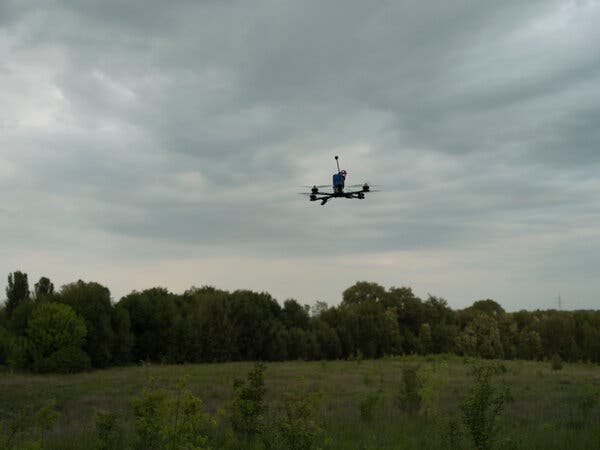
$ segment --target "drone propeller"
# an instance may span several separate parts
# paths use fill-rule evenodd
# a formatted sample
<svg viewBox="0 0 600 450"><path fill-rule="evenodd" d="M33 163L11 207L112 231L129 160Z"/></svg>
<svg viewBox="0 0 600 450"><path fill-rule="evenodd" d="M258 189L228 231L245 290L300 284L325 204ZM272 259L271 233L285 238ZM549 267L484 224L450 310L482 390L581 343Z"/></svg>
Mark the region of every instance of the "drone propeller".
<svg viewBox="0 0 600 450"><path fill-rule="evenodd" d="M309 186L307 185L303 185L299 187L310 188L314 188L314 187L318 188L322 188L331 187L331 185L313 185Z"/></svg>
<svg viewBox="0 0 600 450"><path fill-rule="evenodd" d="M364 182L360 184L351 185L348 187L361 187L365 185L370 186L368 187L375 186L379 186L381 185L373 184L372 184L368 182Z"/></svg>

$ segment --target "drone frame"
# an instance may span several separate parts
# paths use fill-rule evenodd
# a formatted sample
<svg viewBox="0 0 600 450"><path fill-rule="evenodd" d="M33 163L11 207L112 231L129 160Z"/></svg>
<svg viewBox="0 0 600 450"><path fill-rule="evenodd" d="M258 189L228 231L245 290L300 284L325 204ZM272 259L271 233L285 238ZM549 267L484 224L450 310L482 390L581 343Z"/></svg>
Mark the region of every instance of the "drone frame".
<svg viewBox="0 0 600 450"><path fill-rule="evenodd" d="M361 187L361 190L344 192L343 185L339 190L334 186L334 192L323 192L319 191L319 186L316 185L312 186L310 193L302 193L305 195L309 195L309 201L320 201L322 206L324 205L332 198L364 199L367 192L372 192L369 183L365 183L361 185L353 185L349 187ZM338 156L335 156L338 172L339 174L340 172Z"/></svg>

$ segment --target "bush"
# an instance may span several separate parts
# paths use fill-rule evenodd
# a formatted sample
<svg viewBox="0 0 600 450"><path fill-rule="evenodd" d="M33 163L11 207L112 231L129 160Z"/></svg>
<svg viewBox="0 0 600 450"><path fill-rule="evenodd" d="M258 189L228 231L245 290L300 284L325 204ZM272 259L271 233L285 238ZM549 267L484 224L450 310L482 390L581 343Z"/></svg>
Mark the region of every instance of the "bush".
<svg viewBox="0 0 600 450"><path fill-rule="evenodd" d="M172 449L187 449L202 450L208 448L210 430L216 425L214 419L204 412L202 401L187 389L184 382L179 382L174 396L169 396L164 390L155 388L152 384L144 389L140 397L133 400L134 412L136 424L137 444L136 448L146 450L167 448Z"/></svg>
<svg viewBox="0 0 600 450"><path fill-rule="evenodd" d="M51 354L51 355L36 362L36 370L41 373L75 373L90 370L91 366L91 362L90 358L82 349L75 347L67 347L59 350Z"/></svg>
<svg viewBox="0 0 600 450"><path fill-rule="evenodd" d="M32 449L41 449L41 444L44 440L46 432L50 431L54 426L58 419L58 414L54 408L55 404L53 399L43 407L37 410L30 405L25 406L19 410L8 415L8 420L0 424L0 448L4 450L19 449L19 450Z"/></svg>
<svg viewBox="0 0 600 450"><path fill-rule="evenodd" d="M7 363L7 359L9 348L8 344L10 336L9 336L8 332L5 328L0 325L0 366L1 366Z"/></svg>
<svg viewBox="0 0 600 450"><path fill-rule="evenodd" d="M557 371L562 370L563 366L563 363L561 357L557 354L556 353L552 356L551 361L551 366L552 370Z"/></svg>
<svg viewBox="0 0 600 450"><path fill-rule="evenodd" d="M419 411L421 406L421 396L420 392L422 385L421 381L418 376L418 368L409 366L404 366L402 370L402 380L399 393L396 400L400 409L411 414L413 414Z"/></svg>
<svg viewBox="0 0 600 450"><path fill-rule="evenodd" d="M323 429L315 419L316 397L302 390L285 395L282 413L269 424L263 426L262 437L263 443L266 449L273 450L315 450L323 448L322 444L325 439L325 434Z"/></svg>
<svg viewBox="0 0 600 450"><path fill-rule="evenodd" d="M230 407L230 421L235 433L242 439L252 438L260 431L263 420L263 416L266 410L264 403L265 388L264 383L264 373L266 366L262 362L257 362L252 370L248 373L246 381L238 379L234 380L234 397Z"/></svg>
<svg viewBox="0 0 600 450"><path fill-rule="evenodd" d="M463 420L471 435L475 447L479 450L486 450L491 448L494 439L497 433L497 419L503 410L505 401L503 390L493 385L491 381L492 376L497 373L497 369L492 366L486 365L475 366L473 370L474 382L469 392L462 402L461 407L463 415Z"/></svg>
<svg viewBox="0 0 600 450"><path fill-rule="evenodd" d="M425 365L417 374L419 385L418 391L420 402L420 407L419 412L424 415L431 418L437 418L440 414L440 410L439 406L441 393L445 390L448 383L448 366L446 362L443 362L438 365Z"/></svg>
<svg viewBox="0 0 600 450"><path fill-rule="evenodd" d="M98 450L116 450L124 448L123 435L122 429L119 425L120 416L116 412L96 411L94 418L94 424L98 441Z"/></svg>
<svg viewBox="0 0 600 450"><path fill-rule="evenodd" d="M361 420L365 422L371 422L374 418L377 407L381 405L382 401L381 393L379 392L368 394L360 403L360 412Z"/></svg>

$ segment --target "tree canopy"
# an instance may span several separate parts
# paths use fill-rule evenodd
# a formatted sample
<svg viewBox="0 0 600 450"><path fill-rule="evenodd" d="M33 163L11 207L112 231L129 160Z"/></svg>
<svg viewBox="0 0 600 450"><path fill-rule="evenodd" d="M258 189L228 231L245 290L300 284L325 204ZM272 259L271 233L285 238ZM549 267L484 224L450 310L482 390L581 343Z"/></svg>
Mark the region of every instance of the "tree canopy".
<svg viewBox="0 0 600 450"><path fill-rule="evenodd" d="M281 306L269 293L240 290L231 292L209 287L193 287L180 295L159 287L132 292L114 303L107 288L98 283L79 281L65 285L56 293L49 278L42 277L35 287L34 295L30 296L25 272L10 273L6 304L0 310L0 364L7 364L17 369L44 371L72 371L149 361L173 363L234 361L240 360L333 359L357 357L377 358L387 355L398 354L451 352L488 358L517 358L534 359L549 358L555 354L566 361L585 360L600 363L600 311L530 311L506 312L496 301L489 299L475 301L469 308L452 310L443 298L431 296L422 301L409 287L392 287L388 289L376 283L361 281L345 290L339 307L317 302L313 308L288 298Z"/></svg>

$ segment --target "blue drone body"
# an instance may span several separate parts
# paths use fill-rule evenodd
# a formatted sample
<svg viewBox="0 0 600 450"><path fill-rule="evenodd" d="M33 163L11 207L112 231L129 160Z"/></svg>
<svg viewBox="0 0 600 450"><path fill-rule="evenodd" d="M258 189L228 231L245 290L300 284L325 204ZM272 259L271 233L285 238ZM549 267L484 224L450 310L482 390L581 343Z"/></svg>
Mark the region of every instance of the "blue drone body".
<svg viewBox="0 0 600 450"><path fill-rule="evenodd" d="M341 197L346 198L364 199L367 192L375 192L370 189L369 183L366 182L362 184L351 186L352 187L360 187L361 189L356 191L346 192L344 190L347 173L346 171L339 168L338 156L335 156L338 172L333 174L332 181L333 192L325 192L319 191L319 188L326 187L328 186L319 186L315 185L311 187L311 192L305 192L300 194L304 195L308 195L310 201L321 200L321 205L325 205L329 199Z"/></svg>

